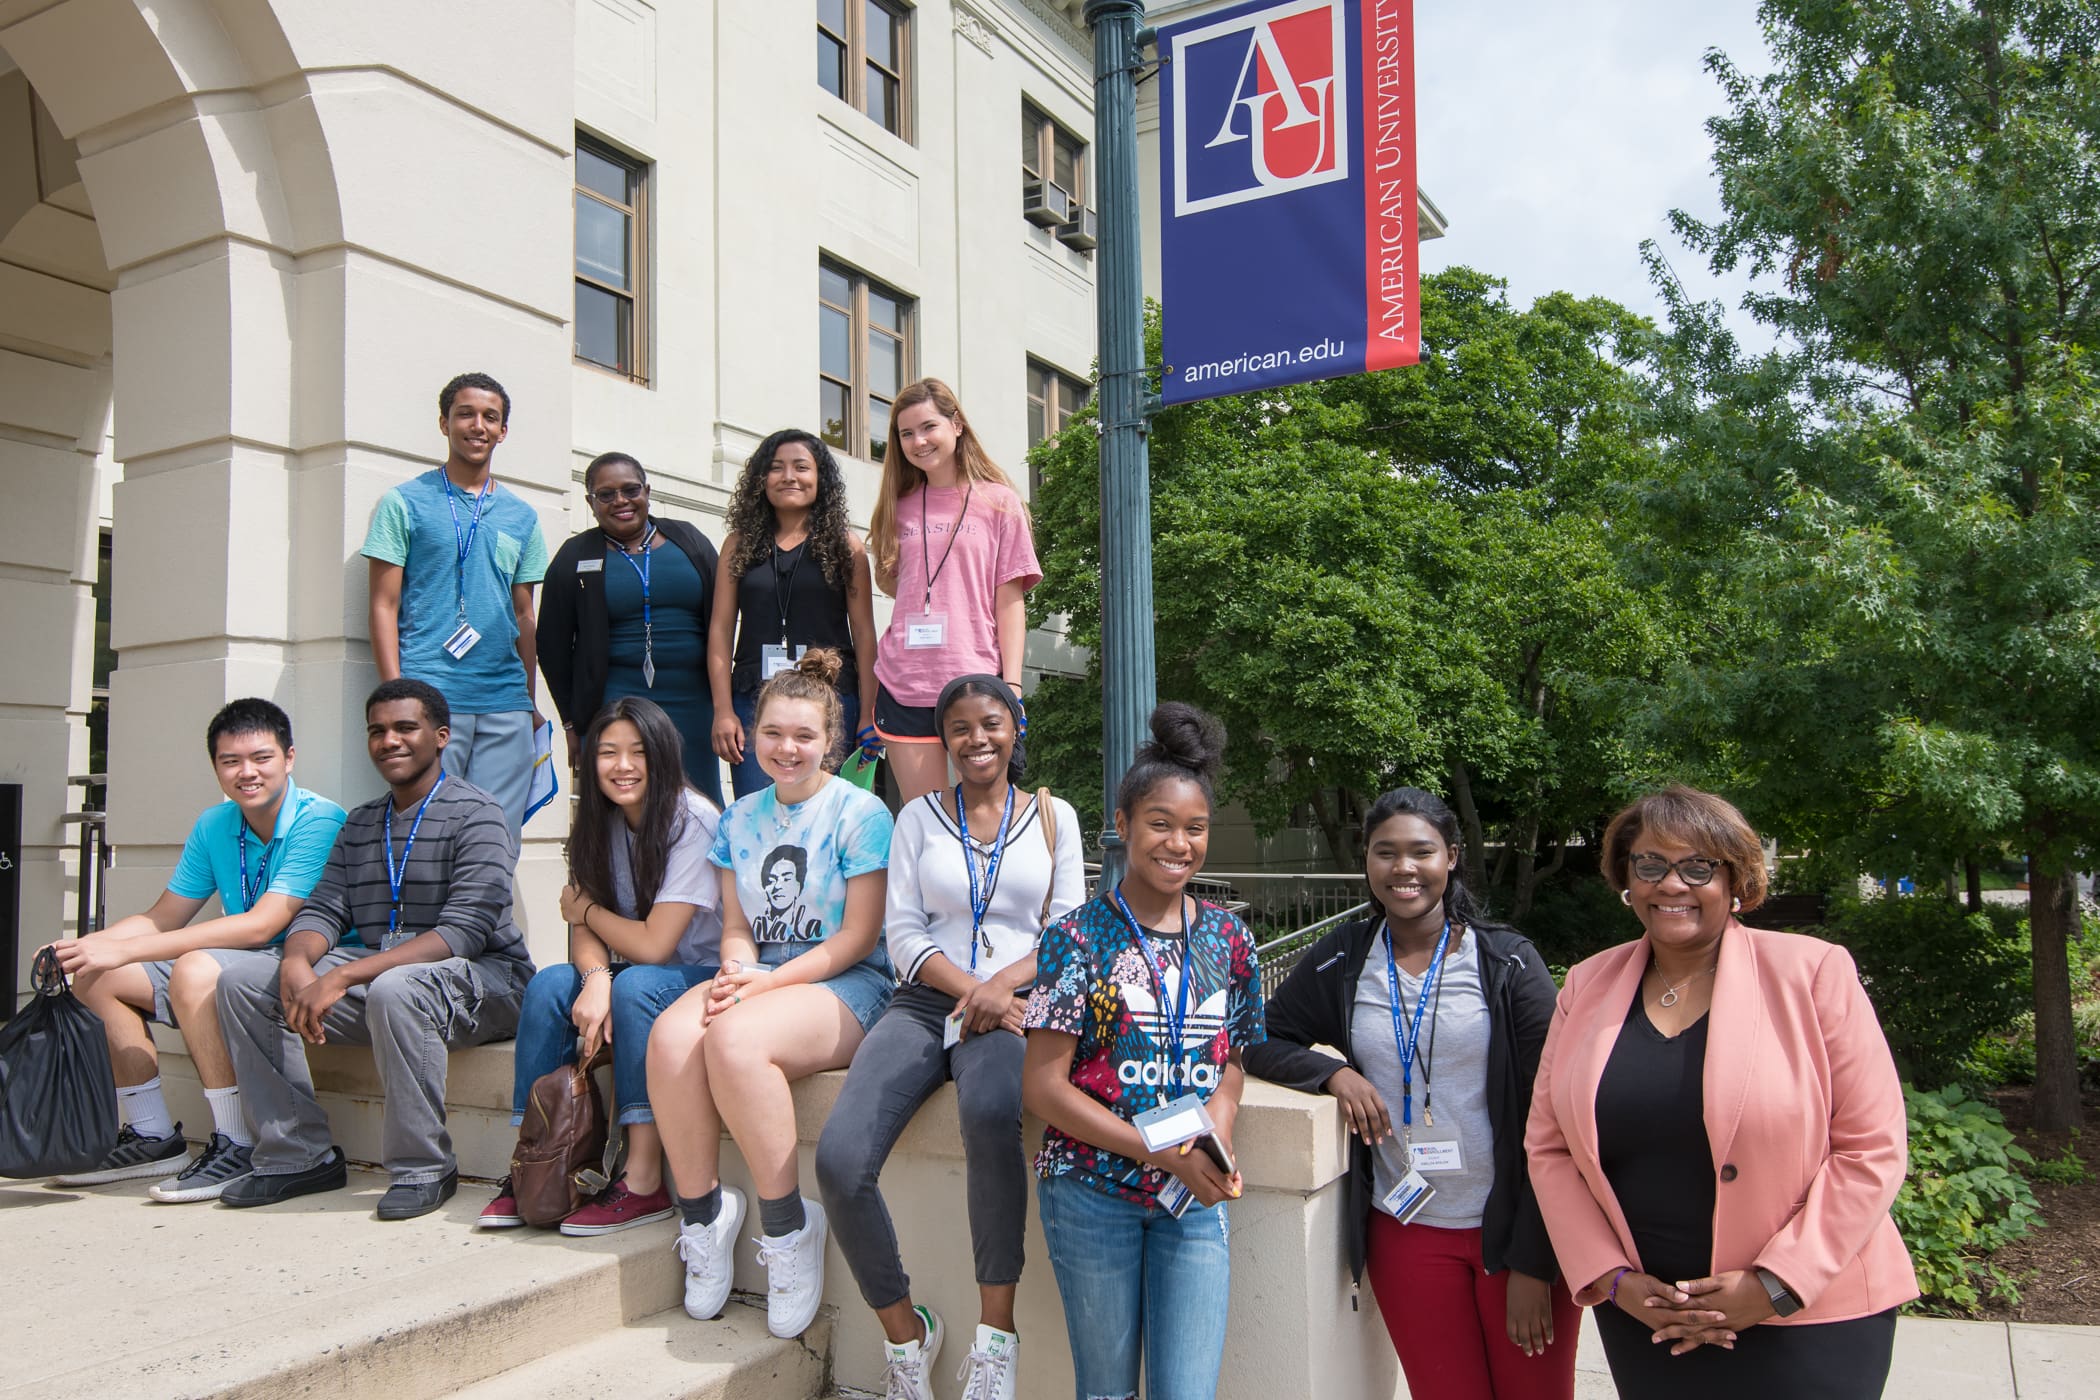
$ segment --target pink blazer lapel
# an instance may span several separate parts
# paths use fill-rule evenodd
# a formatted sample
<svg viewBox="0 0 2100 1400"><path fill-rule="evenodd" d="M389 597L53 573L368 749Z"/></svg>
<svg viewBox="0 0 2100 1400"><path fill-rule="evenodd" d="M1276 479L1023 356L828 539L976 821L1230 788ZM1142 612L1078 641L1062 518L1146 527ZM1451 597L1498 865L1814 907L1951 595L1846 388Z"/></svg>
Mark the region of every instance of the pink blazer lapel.
<svg viewBox="0 0 2100 1400"><path fill-rule="evenodd" d="M1732 920L1723 935L1715 978L1703 1076L1704 1118L1717 1172L1729 1158L1747 1102L1758 1043L1764 1033L1765 1007L1754 936L1737 921Z"/></svg>

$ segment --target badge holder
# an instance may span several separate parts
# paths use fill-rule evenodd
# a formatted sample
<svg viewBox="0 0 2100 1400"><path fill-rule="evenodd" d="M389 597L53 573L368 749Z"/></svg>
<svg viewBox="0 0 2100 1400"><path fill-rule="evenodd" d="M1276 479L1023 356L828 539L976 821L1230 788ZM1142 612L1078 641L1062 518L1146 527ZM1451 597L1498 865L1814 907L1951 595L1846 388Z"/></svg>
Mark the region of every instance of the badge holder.
<svg viewBox="0 0 2100 1400"><path fill-rule="evenodd" d="M456 631L442 643L442 649L455 660L462 660L481 639L481 634L469 623L462 621Z"/></svg>
<svg viewBox="0 0 2100 1400"><path fill-rule="evenodd" d="M959 1004L944 1020L943 1049L951 1048L960 1043L963 1038L964 1026L964 1008Z"/></svg>
<svg viewBox="0 0 2100 1400"><path fill-rule="evenodd" d="M928 612L907 620L905 644L908 649L940 648L945 644L946 613Z"/></svg>
<svg viewBox="0 0 2100 1400"><path fill-rule="evenodd" d="M1131 1120L1141 1137L1148 1152L1161 1152L1210 1133L1214 1130L1214 1124L1202 1099L1193 1094L1186 1094L1172 1101L1141 1113Z"/></svg>
<svg viewBox="0 0 2100 1400"><path fill-rule="evenodd" d="M1415 1168L1411 1167L1381 1203L1382 1207L1401 1224L1411 1223L1434 1197L1437 1188Z"/></svg>
<svg viewBox="0 0 2100 1400"><path fill-rule="evenodd" d="M761 653L761 680L766 683L782 672L792 668L806 648L792 648L784 644L764 644Z"/></svg>

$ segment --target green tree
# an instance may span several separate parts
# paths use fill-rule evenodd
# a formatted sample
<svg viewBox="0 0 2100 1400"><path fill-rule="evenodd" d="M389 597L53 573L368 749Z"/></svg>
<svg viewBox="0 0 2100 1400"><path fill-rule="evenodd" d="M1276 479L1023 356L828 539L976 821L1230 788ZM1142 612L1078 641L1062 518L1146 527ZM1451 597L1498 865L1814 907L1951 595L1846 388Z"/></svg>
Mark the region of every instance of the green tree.
<svg viewBox="0 0 2100 1400"><path fill-rule="evenodd" d="M1476 880L1492 877L1519 914L1565 855L1565 840L1612 800L1620 720L1609 679L1653 675L1668 632L1663 595L1628 586L1616 558L1606 493L1652 460L1631 429L1641 386L1624 363L1647 326L1610 302L1555 295L1520 313L1509 306L1500 281L1460 268L1424 279L1424 366L1176 407L1156 416L1151 443L1159 691L1213 709L1232 733L1225 787L1269 831L1310 810L1339 868L1357 864L1354 829L1371 796L1403 781L1448 792L1465 820ZM1090 419L1038 450L1044 485L1035 505L1046 574L1033 606L1069 616L1072 640L1090 648L1099 641L1098 476ZM1045 687L1031 710L1035 760L1069 791L1099 791L1098 676ZM1493 872L1478 865L1491 836L1506 852Z"/></svg>
<svg viewBox="0 0 2100 1400"><path fill-rule="evenodd" d="M2006 839L2032 860L2032 948L2037 1030L2037 1127L2065 1128L2079 1119L2067 959L2077 861L2091 851L2100 805L2094 734L2100 715L2100 486L2093 473L2096 420L2092 353L2100 343L2100 10L2061 0L1771 0L1761 10L1775 69L1754 81L1717 52L1707 56L1730 106L1711 126L1723 213L1712 223L1675 215L1677 232L1718 270L1746 268L1758 278L1747 308L1780 335L1780 349L1749 357L1720 326L1717 309L1676 299L1657 403L1671 450L1646 502L1674 576L1701 567L1743 606L1657 701L1650 716L1800 838L1851 849L1872 869L1943 867Z"/></svg>

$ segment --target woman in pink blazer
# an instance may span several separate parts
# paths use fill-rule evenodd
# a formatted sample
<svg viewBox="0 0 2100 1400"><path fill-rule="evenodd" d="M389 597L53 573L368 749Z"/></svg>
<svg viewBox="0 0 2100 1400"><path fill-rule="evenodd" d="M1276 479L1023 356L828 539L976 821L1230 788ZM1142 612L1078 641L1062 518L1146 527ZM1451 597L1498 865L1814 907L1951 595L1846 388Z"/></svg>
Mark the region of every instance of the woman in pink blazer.
<svg viewBox="0 0 2100 1400"><path fill-rule="evenodd" d="M1909 1257L1889 1213L1906 1166L1906 1115L1894 1062L1848 952L1816 938L1747 928L1733 915L1758 907L1767 889L1761 842L1734 806L1711 794L1675 786L1621 811L1604 834L1602 870L1641 921L1646 936L1592 957L1570 971L1541 1056L1527 1135L1531 1179L1564 1276L1596 1316L1619 1395L1855 1400L1880 1395L1888 1375L1897 1307L1919 1293Z"/></svg>

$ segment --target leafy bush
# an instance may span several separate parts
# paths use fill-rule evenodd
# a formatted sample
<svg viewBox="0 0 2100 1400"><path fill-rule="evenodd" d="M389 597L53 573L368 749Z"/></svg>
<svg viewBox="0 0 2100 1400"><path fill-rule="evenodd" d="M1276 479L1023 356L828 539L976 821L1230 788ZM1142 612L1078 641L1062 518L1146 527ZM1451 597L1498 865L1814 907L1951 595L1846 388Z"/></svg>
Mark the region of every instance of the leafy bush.
<svg viewBox="0 0 2100 1400"><path fill-rule="evenodd" d="M2017 1303L2019 1296L2015 1280L1987 1256L2043 1224L2021 1166L2033 1163L2031 1155L2017 1145L1996 1108L1973 1100L1958 1084L1929 1093L1904 1086L1909 1128L1909 1172L1894 1204L1893 1215L1912 1256L1922 1293L1919 1310L1935 1312L1970 1312L1988 1297Z"/></svg>
<svg viewBox="0 0 2100 1400"><path fill-rule="evenodd" d="M1992 905L1973 915L1938 894L1842 900L1834 904L1823 933L1852 951L1905 1079L1940 1084L1958 1076L1981 1037L2008 1027L2031 1001L2031 978L2020 912L2015 908Z"/></svg>
<svg viewBox="0 0 2100 1400"><path fill-rule="evenodd" d="M2034 1014L2028 1010L1999 1032L1986 1035L1974 1046L1963 1067L1964 1076L1977 1085L2032 1083L2036 1064ZM2100 1000L2086 1000L2073 1005L2073 1021L2080 1077L2086 1084L2100 1086Z"/></svg>
<svg viewBox="0 0 2100 1400"><path fill-rule="evenodd" d="M2092 1173L2073 1141L2067 1142L2058 1156L2037 1162L2028 1170L2034 1179L2066 1186L2080 1185L2091 1179Z"/></svg>
<svg viewBox="0 0 2100 1400"><path fill-rule="evenodd" d="M1538 947L1550 966L1569 967L1600 951L1641 936L1642 930L1634 914L1621 903L1616 892L1602 879L1595 876L1554 882L1541 887L1535 896L1533 905L1517 926Z"/></svg>

